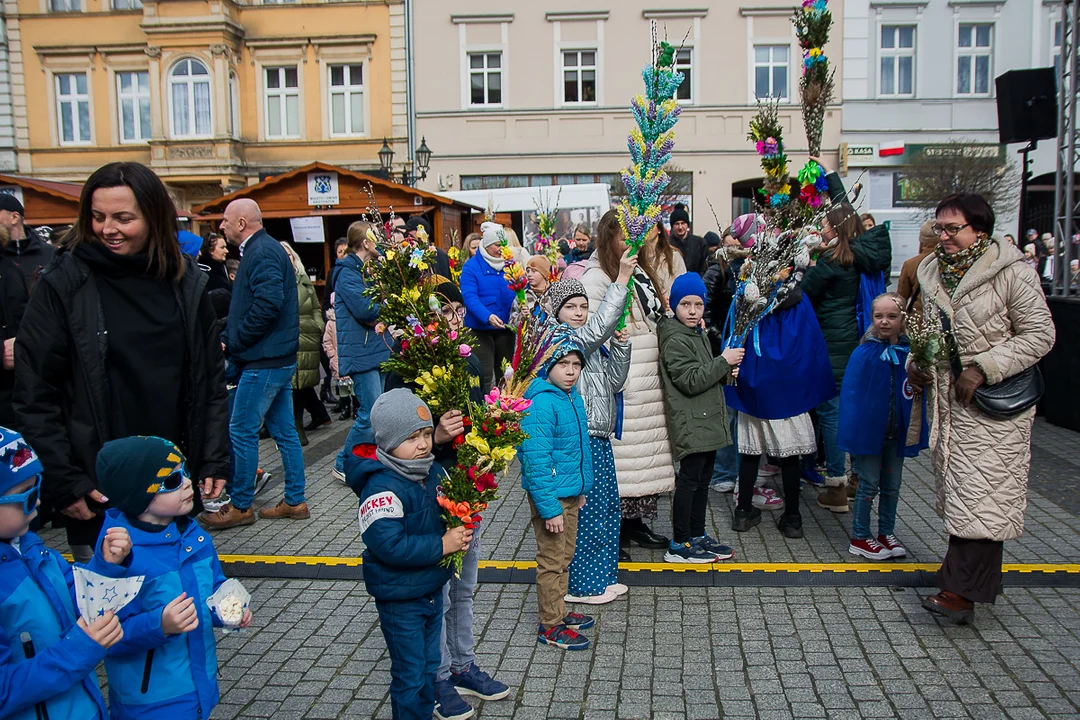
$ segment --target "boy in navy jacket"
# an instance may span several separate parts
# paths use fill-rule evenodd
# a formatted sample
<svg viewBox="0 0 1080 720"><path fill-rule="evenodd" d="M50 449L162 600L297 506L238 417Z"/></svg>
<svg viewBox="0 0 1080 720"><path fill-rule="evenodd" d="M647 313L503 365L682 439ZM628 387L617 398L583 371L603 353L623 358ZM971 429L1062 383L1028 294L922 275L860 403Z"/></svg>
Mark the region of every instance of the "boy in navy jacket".
<svg viewBox="0 0 1080 720"><path fill-rule="evenodd" d="M219 699L215 637L213 627L223 625L211 612L206 601L225 580L210 534L189 518L194 490L181 451L170 441L155 437L136 436L110 441L101 448L96 463L98 482L115 507L106 513L103 532L124 527L131 535L133 551L129 574L146 576L139 595L119 612L126 637L111 650L105 662L108 675L111 717L115 719L142 718L209 718ZM252 619L250 609L244 615L240 626L247 627Z"/></svg>
<svg viewBox="0 0 1080 720"><path fill-rule="evenodd" d="M95 671L108 649L124 637L120 621L109 611L91 625L77 615L72 568L56 551L45 548L39 536L27 530L38 511L42 466L35 453L16 431L0 427L0 718L31 720L45 716L67 720L91 720L108 716ZM127 533L118 527L109 533L88 567L96 573L117 577L125 574L121 564L130 553L131 543Z"/></svg>
<svg viewBox="0 0 1080 720"><path fill-rule="evenodd" d="M446 530L437 502L437 489L446 472L434 462L432 417L427 405L407 389L397 388L382 394L372 406L370 418L377 445L358 445L346 460L346 480L360 499L358 516L361 534L366 547L363 553L365 585L374 598L391 659L391 703L394 720L430 720L434 711L436 674L441 660L442 590L453 571L438 564L445 555L467 549L474 531L461 527Z"/></svg>
<svg viewBox="0 0 1080 720"><path fill-rule="evenodd" d="M579 650L589 648L589 640L576 632L594 625L592 617L576 613L567 613L564 598L568 591L569 569L575 550L578 513L593 485L593 469L584 402L575 387L585 359L583 345L572 329L565 325L559 327L555 348L544 368L545 376L534 379L524 395L532 403L521 425L528 438L521 444L522 486L528 493L536 542L537 590L539 609L538 642L565 649Z"/></svg>

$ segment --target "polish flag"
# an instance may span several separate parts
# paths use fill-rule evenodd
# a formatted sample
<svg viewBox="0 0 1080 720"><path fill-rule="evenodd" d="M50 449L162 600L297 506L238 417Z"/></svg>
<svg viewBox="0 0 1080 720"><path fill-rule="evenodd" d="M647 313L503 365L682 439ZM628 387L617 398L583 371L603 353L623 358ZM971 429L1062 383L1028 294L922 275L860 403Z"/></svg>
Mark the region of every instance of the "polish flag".
<svg viewBox="0 0 1080 720"><path fill-rule="evenodd" d="M881 143L879 147L879 156L883 157L903 155L905 148L904 142L894 142L892 143Z"/></svg>

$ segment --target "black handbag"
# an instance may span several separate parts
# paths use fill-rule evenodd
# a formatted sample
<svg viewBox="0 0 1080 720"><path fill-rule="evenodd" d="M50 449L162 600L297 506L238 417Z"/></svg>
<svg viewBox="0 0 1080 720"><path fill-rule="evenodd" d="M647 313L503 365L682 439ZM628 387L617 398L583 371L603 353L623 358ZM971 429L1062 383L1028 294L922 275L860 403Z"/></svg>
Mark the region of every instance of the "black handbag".
<svg viewBox="0 0 1080 720"><path fill-rule="evenodd" d="M1043 377L1036 364L995 384L985 384L974 390L973 403L985 414L996 419L1010 419L1035 406L1044 394L1045 388ZM955 342L950 342L950 363L954 379L958 379L963 370ZM945 312L939 309L943 329L946 334L951 334L951 323Z"/></svg>

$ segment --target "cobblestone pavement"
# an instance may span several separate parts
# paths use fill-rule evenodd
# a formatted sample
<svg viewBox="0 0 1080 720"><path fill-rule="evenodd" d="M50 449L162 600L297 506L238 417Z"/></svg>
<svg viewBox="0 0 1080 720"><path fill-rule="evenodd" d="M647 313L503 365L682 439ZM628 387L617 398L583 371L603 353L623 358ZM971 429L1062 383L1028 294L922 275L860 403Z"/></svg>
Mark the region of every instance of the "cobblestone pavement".
<svg viewBox="0 0 1080 720"><path fill-rule="evenodd" d="M980 606L973 627L947 626L924 611L918 602L928 589L878 587L692 588L634 586L627 597L595 610L594 648L576 654L535 644L535 588L517 584L481 584L477 594L475 619L478 664L514 688L509 699L476 705L480 718L990 718L1080 717L1080 589L1008 587L995 606ZM373 603L360 582L244 579L253 596L255 627L220 639L222 701L214 718L389 718L389 660ZM311 522L261 521L251 527L215 533L219 553L358 557L363 548L356 531L356 496L329 473L344 436L345 424L312 433L306 453ZM1072 563L1080 556L1080 465L1074 457L1080 435L1041 423L1036 426L1026 535L1005 545L1006 563ZM741 536L729 531L731 496L711 493L710 532L736 548L737 560L768 562L863 562L845 552L851 515L834 515L815 506L816 489L802 490L806 538L786 541L768 522ZM896 531L915 562L937 562L947 541L933 509L933 484L926 455L907 463ZM534 546L528 527L528 505L515 477L503 482L503 496L484 519L483 556L492 559L533 560ZM275 504L282 494L280 461L270 442L262 443L263 463L277 478L256 505ZM655 529L670 532L670 505L664 497ZM662 552L631 548L634 560L661 561ZM42 534L58 547L62 536L52 530Z"/></svg>

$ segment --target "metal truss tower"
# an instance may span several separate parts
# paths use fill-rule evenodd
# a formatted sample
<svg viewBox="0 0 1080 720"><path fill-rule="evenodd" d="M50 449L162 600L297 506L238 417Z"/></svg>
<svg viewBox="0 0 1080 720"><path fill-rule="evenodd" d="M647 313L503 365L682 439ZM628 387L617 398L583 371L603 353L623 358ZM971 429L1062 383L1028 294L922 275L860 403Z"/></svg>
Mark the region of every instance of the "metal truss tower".
<svg viewBox="0 0 1080 720"><path fill-rule="evenodd" d="M1054 234L1056 240L1053 295L1069 295L1072 274L1071 261L1077 258L1077 248L1072 241L1073 235L1080 231L1077 226L1080 216L1080 205L1077 201L1075 176L1080 158L1080 145L1077 141L1077 115L1080 110L1078 98L1078 71L1080 67L1078 56L1078 31L1080 27L1077 0L1064 0L1061 5L1061 59L1058 71L1058 93L1057 156L1055 186L1055 221Z"/></svg>

